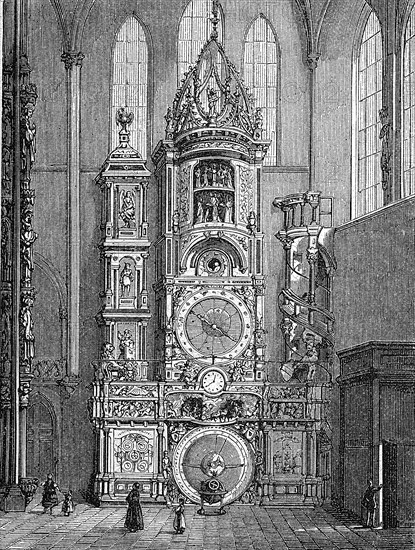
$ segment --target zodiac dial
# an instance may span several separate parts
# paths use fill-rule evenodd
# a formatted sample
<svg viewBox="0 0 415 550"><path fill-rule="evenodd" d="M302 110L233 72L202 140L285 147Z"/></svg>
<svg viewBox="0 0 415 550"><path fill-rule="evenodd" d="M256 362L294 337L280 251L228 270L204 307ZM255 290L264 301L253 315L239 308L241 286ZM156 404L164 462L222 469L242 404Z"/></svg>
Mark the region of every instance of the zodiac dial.
<svg viewBox="0 0 415 550"><path fill-rule="evenodd" d="M217 359L221 360L233 358L243 351L249 343L251 332L250 314L245 304L236 296L230 292L222 290L212 289L196 293L187 300L179 311L177 326L177 332L180 343L189 354L202 360L208 361Z"/></svg>

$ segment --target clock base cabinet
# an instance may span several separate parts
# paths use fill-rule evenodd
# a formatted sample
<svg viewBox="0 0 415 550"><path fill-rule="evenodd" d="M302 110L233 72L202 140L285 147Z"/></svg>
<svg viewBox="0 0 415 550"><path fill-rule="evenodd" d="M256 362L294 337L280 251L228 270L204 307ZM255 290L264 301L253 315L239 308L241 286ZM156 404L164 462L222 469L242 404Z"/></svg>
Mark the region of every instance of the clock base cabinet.
<svg viewBox="0 0 415 550"><path fill-rule="evenodd" d="M174 504L182 494L188 502L199 503L206 483L216 488L206 505L215 507L232 504L244 504L273 506L312 505L330 497L327 491L331 441L322 421L323 386L314 385L312 390L305 384L272 384L252 381L236 382L224 374L219 366L206 366L198 377L180 382L141 382L113 380L109 369L106 379L98 378L94 383L94 395L91 405L91 413L96 435L96 468L93 492L98 505L123 504L134 482L139 482L142 501Z"/></svg>

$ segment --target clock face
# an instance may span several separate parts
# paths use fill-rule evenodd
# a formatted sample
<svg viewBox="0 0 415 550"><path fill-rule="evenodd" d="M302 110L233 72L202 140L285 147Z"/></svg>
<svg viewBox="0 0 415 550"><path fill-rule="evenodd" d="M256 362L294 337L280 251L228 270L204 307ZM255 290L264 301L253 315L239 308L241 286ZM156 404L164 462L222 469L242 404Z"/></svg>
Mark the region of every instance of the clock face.
<svg viewBox="0 0 415 550"><path fill-rule="evenodd" d="M192 356L205 361L232 359L244 350L249 343L251 332L251 320L249 311L244 303L237 296L230 292L218 289L212 289L199 292L190 297L182 306L179 312L177 324L177 334L182 347Z"/></svg>
<svg viewBox="0 0 415 550"><path fill-rule="evenodd" d="M223 373L217 370L209 370L203 377L201 384L204 390L209 393L214 394L220 393L225 387L225 379Z"/></svg>

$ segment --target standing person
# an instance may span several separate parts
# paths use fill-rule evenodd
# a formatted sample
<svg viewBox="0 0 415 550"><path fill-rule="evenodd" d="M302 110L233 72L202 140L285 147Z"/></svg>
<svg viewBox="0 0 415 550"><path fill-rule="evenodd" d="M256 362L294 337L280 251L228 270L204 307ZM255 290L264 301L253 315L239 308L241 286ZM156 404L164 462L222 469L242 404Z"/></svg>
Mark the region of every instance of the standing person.
<svg viewBox="0 0 415 550"><path fill-rule="evenodd" d="M42 499L41 503L44 509L43 513L46 513L49 509L49 514L52 515L52 508L58 504L58 500L57 491L60 491L58 485L54 482L52 474L48 473L46 481L43 484L43 492Z"/></svg>
<svg viewBox="0 0 415 550"><path fill-rule="evenodd" d="M175 515L173 524L173 528L174 528L177 534L183 534L185 530L186 525L185 521L184 510L185 499L181 496L178 500L178 505L175 511Z"/></svg>
<svg viewBox="0 0 415 550"><path fill-rule="evenodd" d="M142 511L140 503L140 486L137 482L133 484L132 489L126 498L128 505L127 513L124 526L131 532L135 532L138 530L144 530L144 525Z"/></svg>
<svg viewBox="0 0 415 550"><path fill-rule="evenodd" d="M64 500L62 504L62 512L65 516L69 516L74 510L74 506L72 496L72 491L68 489L68 492L64 494Z"/></svg>
<svg viewBox="0 0 415 550"><path fill-rule="evenodd" d="M377 506L376 498L375 497L375 493L379 491L382 487L382 485L377 486L379 487L374 487L372 480L369 480L367 487L362 500L362 506L367 509L366 527L374 528L374 520L375 510Z"/></svg>

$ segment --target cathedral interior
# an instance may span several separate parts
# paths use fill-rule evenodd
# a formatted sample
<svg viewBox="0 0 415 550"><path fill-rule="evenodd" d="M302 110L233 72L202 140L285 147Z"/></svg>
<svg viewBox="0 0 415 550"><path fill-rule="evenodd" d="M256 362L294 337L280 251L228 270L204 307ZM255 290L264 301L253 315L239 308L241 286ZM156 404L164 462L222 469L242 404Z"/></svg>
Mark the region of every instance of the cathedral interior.
<svg viewBox="0 0 415 550"><path fill-rule="evenodd" d="M122 505L134 482L139 482L144 503L176 503L179 499L221 511L223 506L316 507L328 503L359 516L367 480L380 487L375 521L383 527L415 527L415 315L414 296L415 166L415 1L409 0L1 0L2 93L1 204L0 511L24 511L48 473L77 499L100 507Z"/></svg>

